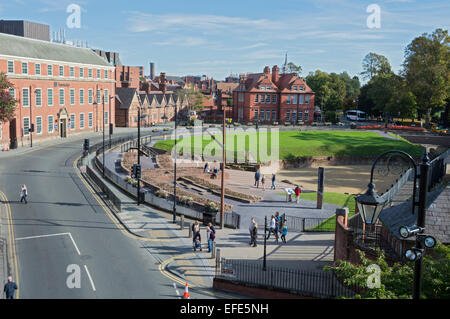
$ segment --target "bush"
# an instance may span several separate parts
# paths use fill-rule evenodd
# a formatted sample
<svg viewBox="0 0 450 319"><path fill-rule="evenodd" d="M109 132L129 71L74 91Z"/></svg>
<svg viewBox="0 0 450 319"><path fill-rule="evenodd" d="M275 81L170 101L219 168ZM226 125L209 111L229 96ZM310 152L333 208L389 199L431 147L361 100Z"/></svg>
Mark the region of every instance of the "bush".
<svg viewBox="0 0 450 319"><path fill-rule="evenodd" d="M219 210L218 205L214 202L213 202L210 201L205 204L205 208L207 212L217 212Z"/></svg>
<svg viewBox="0 0 450 319"><path fill-rule="evenodd" d="M159 197L163 198L167 198L168 194L168 192L164 190L161 189L157 191L156 194Z"/></svg>

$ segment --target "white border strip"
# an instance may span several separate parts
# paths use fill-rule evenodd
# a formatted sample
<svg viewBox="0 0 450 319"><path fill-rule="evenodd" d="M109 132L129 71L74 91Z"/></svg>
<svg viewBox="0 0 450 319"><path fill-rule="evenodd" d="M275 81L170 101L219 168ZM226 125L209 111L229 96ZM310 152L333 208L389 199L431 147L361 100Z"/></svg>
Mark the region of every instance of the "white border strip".
<svg viewBox="0 0 450 319"><path fill-rule="evenodd" d="M84 265L84 267L88 276L90 282L92 287L93 291L96 291L96 289L91 276L86 265Z"/></svg>

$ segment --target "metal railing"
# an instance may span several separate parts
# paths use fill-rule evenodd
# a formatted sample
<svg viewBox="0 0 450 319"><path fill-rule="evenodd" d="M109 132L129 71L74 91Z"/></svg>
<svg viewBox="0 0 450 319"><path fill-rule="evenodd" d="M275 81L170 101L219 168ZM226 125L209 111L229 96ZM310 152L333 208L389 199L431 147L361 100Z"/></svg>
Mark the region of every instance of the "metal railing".
<svg viewBox="0 0 450 319"><path fill-rule="evenodd" d="M281 217L281 225L285 222L289 231L298 232L335 232L335 227L333 223L329 225L325 222L329 219L327 218L309 218L293 216L282 214Z"/></svg>
<svg viewBox="0 0 450 319"><path fill-rule="evenodd" d="M446 159L450 154L450 149L448 149L448 150L437 157L430 162L430 171L428 175L428 191L432 191L430 190L436 185L442 182L442 181L446 174Z"/></svg>
<svg viewBox="0 0 450 319"><path fill-rule="evenodd" d="M228 259L222 258L216 260L216 264L215 279L233 282L231 283L266 289L276 290L301 295L307 297L322 298L353 297L355 292L351 289L342 285L332 272L314 271L308 271L297 269L267 266L265 271L260 260L250 260Z"/></svg>

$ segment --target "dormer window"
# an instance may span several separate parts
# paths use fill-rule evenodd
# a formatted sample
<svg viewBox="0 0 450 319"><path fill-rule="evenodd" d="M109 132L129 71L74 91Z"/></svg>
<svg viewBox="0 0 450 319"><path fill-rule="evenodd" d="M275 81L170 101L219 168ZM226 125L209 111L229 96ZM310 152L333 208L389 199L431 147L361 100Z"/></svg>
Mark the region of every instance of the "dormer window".
<svg viewBox="0 0 450 319"><path fill-rule="evenodd" d="M271 90L271 86L267 86L267 90Z"/></svg>
<svg viewBox="0 0 450 319"><path fill-rule="evenodd" d="M303 85L301 86L300 87L300 91L305 91L305 87Z"/></svg>
<svg viewBox="0 0 450 319"><path fill-rule="evenodd" d="M265 86L261 86L260 89L261 90L265 90Z"/></svg>
<svg viewBox="0 0 450 319"><path fill-rule="evenodd" d="M295 86L293 86L293 90L296 91L298 90L298 88L295 84Z"/></svg>

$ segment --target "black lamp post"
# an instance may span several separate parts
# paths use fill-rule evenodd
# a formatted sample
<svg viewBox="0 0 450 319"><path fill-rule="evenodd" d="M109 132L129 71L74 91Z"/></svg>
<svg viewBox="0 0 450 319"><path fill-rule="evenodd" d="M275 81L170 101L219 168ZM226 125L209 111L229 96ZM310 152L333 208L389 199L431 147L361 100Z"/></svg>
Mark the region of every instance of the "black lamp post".
<svg viewBox="0 0 450 319"><path fill-rule="evenodd" d="M175 131L175 138L174 136L175 141L174 154L174 193L173 212L173 222L175 225L176 221L176 193L177 179L176 175L177 155L177 129L178 113L177 106L175 103L175 128L174 133Z"/></svg>
<svg viewBox="0 0 450 319"><path fill-rule="evenodd" d="M412 203L412 212L413 216L417 206L417 224L411 227L402 226L399 230L400 237L407 238L416 235L416 247L406 251L405 256L407 260L415 261L413 295L413 299L420 299L421 289L422 265L422 258L424 251L424 246L432 249L437 241L431 236L424 234L425 226L426 205L428 185L428 173L430 166L429 159L425 150L420 167L420 175L418 175L417 166L413 159L408 153L397 150L383 152L376 159L372 166L370 182L366 193L357 197L356 201L361 217L365 224L374 225L386 203L375 191L375 185L373 182L373 175L375 166L382 157L388 154L396 154L406 159L412 164L414 171L414 181ZM419 178L419 197L416 202L416 185Z"/></svg>

